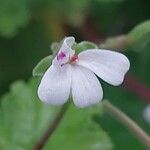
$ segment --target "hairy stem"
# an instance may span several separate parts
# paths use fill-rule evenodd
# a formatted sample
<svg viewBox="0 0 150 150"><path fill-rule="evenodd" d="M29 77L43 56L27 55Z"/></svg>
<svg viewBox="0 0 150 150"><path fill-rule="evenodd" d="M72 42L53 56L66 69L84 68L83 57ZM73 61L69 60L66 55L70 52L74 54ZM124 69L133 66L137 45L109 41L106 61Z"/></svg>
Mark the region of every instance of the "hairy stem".
<svg viewBox="0 0 150 150"><path fill-rule="evenodd" d="M124 113L119 109L115 106L110 103L109 101L105 100L103 102L104 107L106 110L108 112L115 118L120 122L132 132L149 150L150 148L150 138L148 134L142 129L138 126L136 122L135 122Z"/></svg>
<svg viewBox="0 0 150 150"><path fill-rule="evenodd" d="M44 133L40 140L38 141L34 148L34 150L42 150L45 145L49 139L52 135L55 130L58 126L62 119L68 107L68 104L64 104L66 105L62 106L62 108L61 108L53 122L51 123L50 124L47 129Z"/></svg>

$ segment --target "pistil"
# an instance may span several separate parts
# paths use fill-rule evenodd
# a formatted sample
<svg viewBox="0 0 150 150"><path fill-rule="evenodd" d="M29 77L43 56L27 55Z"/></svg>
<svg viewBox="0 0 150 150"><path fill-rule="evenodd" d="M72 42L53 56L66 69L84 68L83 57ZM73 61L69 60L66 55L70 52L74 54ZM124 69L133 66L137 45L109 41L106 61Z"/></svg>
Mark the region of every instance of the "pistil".
<svg viewBox="0 0 150 150"><path fill-rule="evenodd" d="M77 62L78 58L78 57L79 56L74 54L70 59L69 63L73 64Z"/></svg>

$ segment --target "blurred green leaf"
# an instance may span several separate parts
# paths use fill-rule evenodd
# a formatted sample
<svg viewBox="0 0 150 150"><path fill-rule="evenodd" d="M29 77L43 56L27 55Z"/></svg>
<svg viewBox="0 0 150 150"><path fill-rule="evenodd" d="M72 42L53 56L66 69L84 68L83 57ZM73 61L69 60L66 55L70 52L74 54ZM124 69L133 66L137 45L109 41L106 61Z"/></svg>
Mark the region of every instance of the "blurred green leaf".
<svg viewBox="0 0 150 150"><path fill-rule="evenodd" d="M133 52L129 53L130 59L132 65L131 66L131 70L136 76L142 82L146 85L150 84L150 77L149 79L150 71L150 58L149 60L150 52L150 20L141 23L134 28L133 29L128 35L128 39L130 43L130 47L129 45L128 49ZM137 53L138 52L140 53Z"/></svg>
<svg viewBox="0 0 150 150"><path fill-rule="evenodd" d="M7 150L13 150L32 149L35 143L40 137L50 121L52 120L54 116L54 111L56 114L57 110L56 108L45 105L40 102L37 96L37 80L32 80L27 84L22 81L18 81L16 82L11 86L10 93L9 93L2 97L1 101L0 110L0 149Z"/></svg>
<svg viewBox="0 0 150 150"><path fill-rule="evenodd" d="M97 0L99 2L108 3L117 2L121 2L125 0Z"/></svg>
<svg viewBox="0 0 150 150"><path fill-rule="evenodd" d="M85 13L88 8L90 4L90 0L74 0L76 1L68 0L64 0L66 1L66 5L67 3L69 8L69 14L68 11L65 11L67 20L70 25L73 26L79 26L77 27L81 26L84 21L85 17ZM68 10L67 8L66 10Z"/></svg>
<svg viewBox="0 0 150 150"><path fill-rule="evenodd" d="M150 47L150 20L146 21L142 23L141 23L131 30L131 32L129 32L128 37L128 41L130 42L131 46L133 49L133 50L142 52L142 49L148 47Z"/></svg>
<svg viewBox="0 0 150 150"><path fill-rule="evenodd" d="M37 96L37 88L39 80L32 79L27 83L20 81L15 82L10 88L10 92L2 97L0 102L0 149L9 150L21 150L26 149L24 150L32 149L36 142L40 139L48 125L53 119L60 107L53 107L46 105L42 104L39 100ZM107 134L93 121L92 116L96 114L101 114L102 110L100 106L83 109L79 109L73 106L70 106L63 119L59 126L52 137L48 142L44 149L46 150L51 149L56 150L60 149L65 150L75 149L84 150L90 149L91 150L101 149L106 150L112 150L112 144Z"/></svg>
<svg viewBox="0 0 150 150"><path fill-rule="evenodd" d="M77 53L79 53L85 50L90 49L97 49L98 48L97 45L91 42L87 41L83 41L75 45L73 46L75 47L73 47Z"/></svg>
<svg viewBox="0 0 150 150"><path fill-rule="evenodd" d="M96 114L101 114L101 106L95 106L83 109L81 109L71 106L64 117L63 120L51 139L45 149L47 150L51 149L56 150L60 149L63 150L101 150L99 149L106 150L111 150L112 148L112 144L108 136L105 131L103 131L101 127L98 126L93 120L92 116Z"/></svg>
<svg viewBox="0 0 150 150"><path fill-rule="evenodd" d="M24 27L29 21L29 10L28 5L26 0L14 0L16 1L8 0L1 0L0 3L0 35L4 36L5 37L11 37L15 35L19 28Z"/></svg>
<svg viewBox="0 0 150 150"><path fill-rule="evenodd" d="M46 34L42 25L38 22L31 22L29 26L28 27L23 29L13 38L12 39L0 38L0 88L0 94L4 93L4 91L8 90L8 88L9 84L13 82L17 79L27 79L32 75L32 71L35 66L40 60L46 56L47 56L52 53L51 52L49 48L49 44L52 42L48 38Z"/></svg>
<svg viewBox="0 0 150 150"><path fill-rule="evenodd" d="M58 49L59 50L61 46L63 41L59 42L53 42L51 45L51 49L54 55L57 51L58 53Z"/></svg>
<svg viewBox="0 0 150 150"><path fill-rule="evenodd" d="M52 63L53 56L51 55L49 56L48 56L42 59L36 66L33 70L33 73L32 73L34 77L37 76L43 76L46 71L50 66Z"/></svg>

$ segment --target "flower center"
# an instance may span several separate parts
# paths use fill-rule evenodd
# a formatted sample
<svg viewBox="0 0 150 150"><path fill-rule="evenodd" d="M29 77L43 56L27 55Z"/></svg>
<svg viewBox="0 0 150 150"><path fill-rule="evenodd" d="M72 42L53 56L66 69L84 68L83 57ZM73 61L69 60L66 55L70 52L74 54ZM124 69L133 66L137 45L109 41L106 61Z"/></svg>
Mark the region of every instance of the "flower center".
<svg viewBox="0 0 150 150"><path fill-rule="evenodd" d="M61 67L65 65L66 64L72 64L72 65L76 63L78 59L78 55L74 54L68 54L62 51L60 51L57 55L57 60L59 63Z"/></svg>
<svg viewBox="0 0 150 150"><path fill-rule="evenodd" d="M70 58L69 63L72 64L76 63L78 59L78 55L75 54Z"/></svg>

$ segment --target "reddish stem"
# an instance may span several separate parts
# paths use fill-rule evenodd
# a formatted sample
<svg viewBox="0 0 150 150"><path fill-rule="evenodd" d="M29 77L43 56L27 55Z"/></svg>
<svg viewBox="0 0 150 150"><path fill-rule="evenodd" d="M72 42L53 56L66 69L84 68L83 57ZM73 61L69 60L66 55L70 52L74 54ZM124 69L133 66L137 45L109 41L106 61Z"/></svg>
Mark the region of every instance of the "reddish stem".
<svg viewBox="0 0 150 150"><path fill-rule="evenodd" d="M62 106L62 108L61 108L59 113L58 113L56 117L52 123L50 122L49 126L43 134L39 141L37 142L33 150L42 150L43 148L46 144L48 140L49 140L53 133L56 129L60 123L68 107L68 104L64 104L66 105Z"/></svg>
<svg viewBox="0 0 150 150"><path fill-rule="evenodd" d="M136 78L130 75L127 75L125 78L123 86L124 87L131 91L141 98L147 101L150 101L150 87L146 86L142 83L140 82L136 79L134 79Z"/></svg>
<svg viewBox="0 0 150 150"><path fill-rule="evenodd" d="M99 43L99 42L101 39L100 35L96 33L98 32L95 30L95 25L93 23L92 19L89 17L88 16L85 20L85 22L84 23L82 28L81 26L81 33L84 40L86 40L91 41L95 43Z"/></svg>

